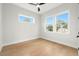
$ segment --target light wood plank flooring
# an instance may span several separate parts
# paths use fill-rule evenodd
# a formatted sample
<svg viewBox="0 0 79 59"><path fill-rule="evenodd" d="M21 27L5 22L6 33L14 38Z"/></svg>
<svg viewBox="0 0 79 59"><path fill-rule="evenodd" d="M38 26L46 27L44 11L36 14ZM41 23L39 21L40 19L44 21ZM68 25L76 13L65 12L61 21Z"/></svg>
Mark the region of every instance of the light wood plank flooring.
<svg viewBox="0 0 79 59"><path fill-rule="evenodd" d="M1 53L0 54L0 55L5 56L77 56L78 54L78 53L77 49L70 47L60 44L53 42L43 39L39 38L39 39L32 40L20 43L7 46L3 47L3 49Z"/></svg>

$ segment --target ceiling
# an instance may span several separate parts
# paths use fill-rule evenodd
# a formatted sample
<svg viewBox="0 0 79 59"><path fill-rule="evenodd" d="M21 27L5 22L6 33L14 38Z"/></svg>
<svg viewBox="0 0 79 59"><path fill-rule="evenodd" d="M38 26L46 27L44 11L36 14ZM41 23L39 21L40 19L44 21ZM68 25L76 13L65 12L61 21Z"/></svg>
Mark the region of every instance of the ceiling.
<svg viewBox="0 0 79 59"><path fill-rule="evenodd" d="M47 3L45 4L40 6L40 10L39 14L41 14L50 10L62 4L63 3ZM36 6L26 3L13 3L16 5L26 9L32 11L36 13L38 13L38 10Z"/></svg>

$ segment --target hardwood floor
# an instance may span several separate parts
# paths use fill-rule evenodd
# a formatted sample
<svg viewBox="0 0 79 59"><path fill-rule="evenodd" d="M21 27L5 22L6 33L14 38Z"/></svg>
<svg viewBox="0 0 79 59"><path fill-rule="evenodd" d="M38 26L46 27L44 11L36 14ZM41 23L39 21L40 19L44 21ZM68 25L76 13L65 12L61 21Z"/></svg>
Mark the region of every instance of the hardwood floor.
<svg viewBox="0 0 79 59"><path fill-rule="evenodd" d="M60 44L53 42L43 39L39 38L39 39L32 40L20 43L7 46L3 47L3 49L0 55L5 56L77 56L78 54L78 53L77 49L70 47Z"/></svg>

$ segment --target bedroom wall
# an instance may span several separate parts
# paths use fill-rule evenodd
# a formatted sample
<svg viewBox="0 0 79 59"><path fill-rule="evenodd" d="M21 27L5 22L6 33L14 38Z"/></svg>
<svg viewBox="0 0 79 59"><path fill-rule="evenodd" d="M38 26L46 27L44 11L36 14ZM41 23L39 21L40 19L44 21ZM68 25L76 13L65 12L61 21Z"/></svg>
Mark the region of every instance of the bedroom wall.
<svg viewBox="0 0 79 59"><path fill-rule="evenodd" d="M26 41L31 39L40 38L38 37L42 38L46 38L45 39L57 42L63 44L73 47L77 48L78 46L76 38L77 32L76 33L78 26L75 25L78 24L76 20L77 20L78 9L77 8L79 7L76 7L76 4L64 4L57 7L56 8L49 11L41 15L39 15L35 13L19 7L15 5L9 4L3 4L2 9L3 9L2 12L2 17L3 15L2 19L3 18L2 22L3 26L2 24L3 28L3 43L2 41L3 46L7 45L21 42ZM70 22L71 20L70 24L71 22L70 28L71 26L71 33L67 35L55 33L52 33L44 32L44 20L46 19L43 19L47 16L56 14L56 13L64 11L65 10L69 10L71 13ZM35 17L35 23L33 24L23 23L23 24L18 22L18 15L21 14L28 16L32 16Z"/></svg>
<svg viewBox="0 0 79 59"><path fill-rule="evenodd" d="M79 31L79 3L78 5L78 22L77 20L78 24L77 22L78 33ZM79 38L77 39L78 45L77 43L79 49Z"/></svg>
<svg viewBox="0 0 79 59"><path fill-rule="evenodd" d="M65 3L67 4L63 4L45 13L41 15L41 25L42 23L41 28L42 28L41 31L41 37L45 39L57 42L63 44L76 48L78 47L76 38L77 32L77 18L78 14L77 16L78 13L77 8L77 4L73 3L75 4L71 4ZM53 33L47 32L45 32L44 29L44 25L45 17L50 16L48 15L53 15L57 13L63 12L65 10L69 10L71 15L70 16L70 29L71 27L70 32L71 30L70 34L65 35L67 34L61 34L55 33L51 32Z"/></svg>
<svg viewBox="0 0 79 59"><path fill-rule="evenodd" d="M38 19L39 21L38 17L40 16L35 13L22 8L21 8L18 6L11 4L6 4L8 3L4 4L3 4L2 8L3 10L2 14L3 18L3 46L7 45L21 42L26 41L31 39L35 39L38 38L39 34L38 35L39 32L39 28L38 30L39 25L38 27L39 24ZM31 16L35 18L35 23L31 24L27 23L21 23L19 22L18 17L20 14L28 16Z"/></svg>
<svg viewBox="0 0 79 59"><path fill-rule="evenodd" d="M1 52L2 44L2 4L0 2L0 50Z"/></svg>

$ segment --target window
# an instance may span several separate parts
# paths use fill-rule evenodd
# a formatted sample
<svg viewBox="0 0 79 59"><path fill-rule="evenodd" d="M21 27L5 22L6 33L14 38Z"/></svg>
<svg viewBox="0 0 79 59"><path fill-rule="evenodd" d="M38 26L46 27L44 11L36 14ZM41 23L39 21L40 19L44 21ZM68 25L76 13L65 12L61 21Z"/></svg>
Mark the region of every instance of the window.
<svg viewBox="0 0 79 59"><path fill-rule="evenodd" d="M47 31L53 31L53 24L54 22L53 17L48 17L47 20L47 26L46 27Z"/></svg>
<svg viewBox="0 0 79 59"><path fill-rule="evenodd" d="M56 24L56 31L58 32L67 33L68 31L68 13L65 13L61 14L57 16L56 17L57 22L56 20L57 23Z"/></svg>
<svg viewBox="0 0 79 59"><path fill-rule="evenodd" d="M53 32L64 33L69 33L69 12L64 12L59 14L58 14L54 16L51 16L47 17L46 28L46 30Z"/></svg>
<svg viewBox="0 0 79 59"><path fill-rule="evenodd" d="M32 17L21 15L19 17L19 22L22 23L26 22L30 23L34 23L34 18Z"/></svg>

